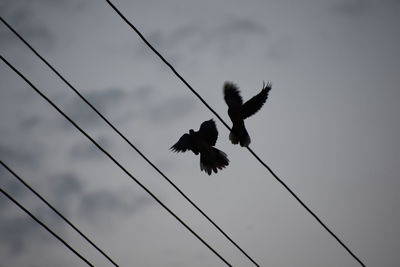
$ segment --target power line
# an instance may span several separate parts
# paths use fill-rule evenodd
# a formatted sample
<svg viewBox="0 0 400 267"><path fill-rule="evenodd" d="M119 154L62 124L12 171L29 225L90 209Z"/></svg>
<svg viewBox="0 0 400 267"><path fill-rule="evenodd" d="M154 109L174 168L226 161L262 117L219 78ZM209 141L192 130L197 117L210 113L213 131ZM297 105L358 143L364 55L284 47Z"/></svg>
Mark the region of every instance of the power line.
<svg viewBox="0 0 400 267"><path fill-rule="evenodd" d="M154 164L128 139L106 118L73 86L45 59L14 29L2 18L0 18L3 23L37 56L71 89L89 106L90 106L95 113L99 116L132 148L149 164L173 187L199 212L221 233L238 249L251 261L254 265L259 266L256 261L252 258L220 227L202 210L176 185L172 181Z"/></svg>
<svg viewBox="0 0 400 267"><path fill-rule="evenodd" d="M216 116L225 127L231 131L231 129L228 125L219 115L189 84L175 69L153 46L149 43L143 35L113 4L110 0L105 0L117 14L133 29L151 50L162 60L181 81L185 84L192 93L196 95L203 104ZM248 145L247 147L248 151L256 158L258 162L262 164L273 176L279 183L283 185L294 198L310 213L331 236L335 238L339 243L360 265L365 267L365 265L337 236L337 235L333 233L309 207L291 190L289 186L284 183L272 170Z"/></svg>
<svg viewBox="0 0 400 267"><path fill-rule="evenodd" d="M44 228L51 234L61 242L70 250L81 259L88 265L91 266L95 266L92 264L67 243L67 242L54 232L47 226L37 218L30 212L18 202L10 195L1 188L0 187L0 192L2 193L10 200L14 203L26 213L34 220Z"/></svg>
<svg viewBox="0 0 400 267"><path fill-rule="evenodd" d="M29 84L32 88L37 93L43 98L52 106L66 119L77 129L84 135L100 150L111 160L126 174L134 181L144 190L157 202L170 214L184 226L188 230L200 241L208 248L228 266L233 266L224 258L213 248L193 230L181 219L160 200L146 187L138 180L124 167L108 152L101 146L89 135L81 128L67 115L34 85L18 70L12 65L2 56L0 56L4 63L8 66L22 78L25 82Z"/></svg>
<svg viewBox="0 0 400 267"><path fill-rule="evenodd" d="M0 159L0 164L5 168L18 180L33 193L40 199L52 210L59 216L69 225L77 232L88 242L99 252L105 257L115 266L119 266L102 250L84 234L71 222L55 208L27 183L9 167L2 161Z"/></svg>

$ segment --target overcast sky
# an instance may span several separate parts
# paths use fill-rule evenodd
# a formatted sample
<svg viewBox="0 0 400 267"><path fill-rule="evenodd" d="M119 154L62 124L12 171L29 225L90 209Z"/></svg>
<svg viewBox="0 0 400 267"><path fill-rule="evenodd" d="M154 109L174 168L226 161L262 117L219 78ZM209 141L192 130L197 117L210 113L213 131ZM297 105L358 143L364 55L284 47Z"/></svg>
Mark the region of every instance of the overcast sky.
<svg viewBox="0 0 400 267"><path fill-rule="evenodd" d="M398 266L400 242L399 190L400 142L400 87L400 0L331 0L277 1L154 0L140 1L114 0L115 4L215 110L230 124L222 94L224 80L239 84L245 101L260 91L264 79L273 85L267 102L261 111L246 121L254 150L354 252L368 266ZM330 267L359 265L244 148L230 144L229 132L147 47L103 0L1 0L0 14L78 89L202 209L262 266ZM223 262L214 255L37 94L5 64L0 63L0 158L60 210L121 266L224 266ZM0 28L0 53L25 75L113 155L137 178L174 211L234 266L252 266L250 262L197 212L133 150L129 147L25 46L1 23ZM0 266L82 266L83 262L4 197L0 195ZM216 147L227 153L231 165L211 177L200 171L199 158L192 153L174 154L168 150L182 134L211 118L216 119L219 135ZM16 198L97 266L111 266L108 262L1 167L0 186Z"/></svg>

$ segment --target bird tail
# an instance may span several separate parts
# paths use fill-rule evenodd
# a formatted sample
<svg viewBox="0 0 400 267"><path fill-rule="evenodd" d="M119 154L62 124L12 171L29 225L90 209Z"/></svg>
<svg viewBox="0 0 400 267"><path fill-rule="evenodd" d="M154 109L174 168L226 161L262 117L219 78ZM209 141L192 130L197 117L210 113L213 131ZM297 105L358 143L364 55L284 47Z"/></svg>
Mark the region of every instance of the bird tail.
<svg viewBox="0 0 400 267"><path fill-rule="evenodd" d="M224 152L217 149L213 147L211 147L209 151L200 153L200 168L202 172L203 170L209 174L207 175L211 175L212 171L214 171L214 173L217 173L218 169L222 169L229 165L229 161L227 157L227 156Z"/></svg>
<svg viewBox="0 0 400 267"><path fill-rule="evenodd" d="M249 135L244 125L240 125L238 126L234 124L232 128L232 130L229 135L229 138L232 143L232 144L236 144L240 143L240 144L242 147L247 146L250 144L251 140Z"/></svg>

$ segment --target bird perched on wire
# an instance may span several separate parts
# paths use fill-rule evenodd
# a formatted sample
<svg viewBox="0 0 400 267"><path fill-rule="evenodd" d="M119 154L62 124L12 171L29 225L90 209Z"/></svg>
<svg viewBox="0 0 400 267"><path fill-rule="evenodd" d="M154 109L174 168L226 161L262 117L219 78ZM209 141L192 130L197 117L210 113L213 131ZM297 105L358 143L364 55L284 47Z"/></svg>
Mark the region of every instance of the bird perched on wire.
<svg viewBox="0 0 400 267"><path fill-rule="evenodd" d="M213 170L217 174L218 169L222 169L229 165L229 161L227 155L223 152L214 147L216 143L218 136L218 132L214 121L215 120L211 119L203 122L197 132L191 129L181 137L177 143L173 145L170 149L175 152L184 152L190 150L196 155L200 154L200 167L201 171L206 171L210 176Z"/></svg>
<svg viewBox="0 0 400 267"><path fill-rule="evenodd" d="M239 89L237 85L231 82L225 82L223 92L224 90L224 99L228 106L228 114L233 124L232 129L230 133L229 138L233 144L238 144L239 142L241 146L248 146L251 141L250 137L245 127L244 120L257 112L261 108L268 98L268 94L271 89L271 84L269 81L265 86L265 82L263 82L263 86L261 91L256 95L243 104L243 102Z"/></svg>

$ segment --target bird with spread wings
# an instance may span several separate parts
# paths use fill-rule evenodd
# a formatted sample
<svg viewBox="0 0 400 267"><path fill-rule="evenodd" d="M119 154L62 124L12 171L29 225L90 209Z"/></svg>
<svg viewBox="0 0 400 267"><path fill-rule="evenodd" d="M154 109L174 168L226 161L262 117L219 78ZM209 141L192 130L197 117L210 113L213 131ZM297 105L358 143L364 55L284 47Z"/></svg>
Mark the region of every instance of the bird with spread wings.
<svg viewBox="0 0 400 267"><path fill-rule="evenodd" d="M271 89L271 84L269 81L265 86L265 81L263 84L262 90L256 95L243 104L243 102L239 89L237 85L231 82L225 82L223 91L224 93L224 99L228 106L228 114L233 124L232 129L230 133L229 138L233 144L238 144L239 142L241 146L248 146L251 141L250 137L245 127L244 120L249 117L256 113L261 108L268 98L268 94Z"/></svg>
<svg viewBox="0 0 400 267"><path fill-rule="evenodd" d="M218 132L214 121L215 120L211 119L203 122L197 132L192 129L189 130L189 133L186 133L180 137L179 141L170 148L174 152L184 152L190 150L196 155L200 154L200 167L201 171L205 171L210 176L212 172L217 173L218 169L222 169L229 165L229 161L227 155L223 152L214 147L216 143L218 136Z"/></svg>

